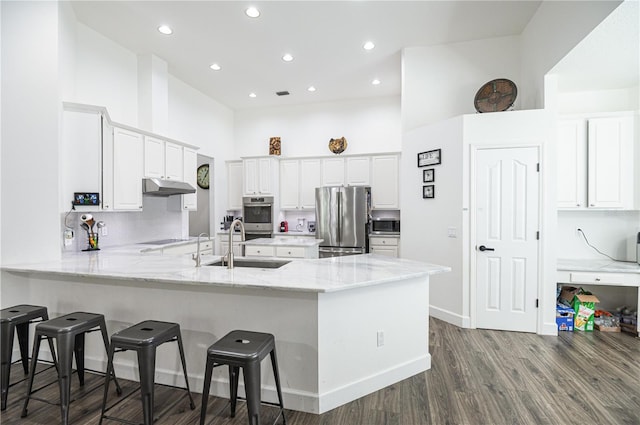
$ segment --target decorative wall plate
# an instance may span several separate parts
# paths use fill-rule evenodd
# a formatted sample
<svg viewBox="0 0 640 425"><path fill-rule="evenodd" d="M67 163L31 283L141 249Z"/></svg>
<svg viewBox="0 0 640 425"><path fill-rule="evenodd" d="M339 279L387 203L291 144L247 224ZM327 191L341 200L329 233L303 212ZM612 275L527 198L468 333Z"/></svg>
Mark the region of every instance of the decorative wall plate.
<svg viewBox="0 0 640 425"><path fill-rule="evenodd" d="M347 147L347 142L346 138L342 137L338 139L330 139L329 144L329 148L331 152L335 154L339 154L345 151Z"/></svg>
<svg viewBox="0 0 640 425"><path fill-rule="evenodd" d="M513 105L517 96L517 86L510 80L501 78L490 81L482 86L475 95L474 102L475 109L480 113L489 112L505 111Z"/></svg>

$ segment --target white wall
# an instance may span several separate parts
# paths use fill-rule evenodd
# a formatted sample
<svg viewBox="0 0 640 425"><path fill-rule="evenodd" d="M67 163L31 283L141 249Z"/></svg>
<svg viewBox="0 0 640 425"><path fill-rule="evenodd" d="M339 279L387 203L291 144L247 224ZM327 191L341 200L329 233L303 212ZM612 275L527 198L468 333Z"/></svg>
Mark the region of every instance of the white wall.
<svg viewBox="0 0 640 425"><path fill-rule="evenodd" d="M520 51L521 45L519 36L504 37L425 47L413 47L403 49L402 118L403 131L408 131L418 127L464 114L475 113L474 96L483 84L497 78L506 78L512 80L518 87L520 79ZM514 106L520 110L520 93Z"/></svg>
<svg viewBox="0 0 640 425"><path fill-rule="evenodd" d="M640 230L640 211L558 211L558 257L565 259L599 259L606 260L607 258L588 246L583 237L575 230L578 228L582 229L591 245L595 246L599 250L615 259L631 261L636 259L636 241L637 235Z"/></svg>
<svg viewBox="0 0 640 425"><path fill-rule="evenodd" d="M227 198L227 185L225 161L234 158L234 114L232 110L194 89L175 77L169 76L169 132L171 137L200 147L198 153L214 158L210 181L210 190L214 197L213 202L214 206L209 220L212 232L216 230L226 212Z"/></svg>
<svg viewBox="0 0 640 425"><path fill-rule="evenodd" d="M282 145L282 157L289 157L331 155L328 146L330 138L346 137L348 144L345 154L363 154L367 153L399 151L401 142L400 119L400 99L396 96L350 100L336 102L242 110L236 112L235 129L236 157L262 155L269 155L269 137L280 136Z"/></svg>
<svg viewBox="0 0 640 425"><path fill-rule="evenodd" d="M628 111L640 110L640 87L635 87L611 90L572 92L558 93L558 114L564 114L594 113Z"/></svg>
<svg viewBox="0 0 640 425"><path fill-rule="evenodd" d="M523 109L538 109L544 107L544 75L548 72L613 10L622 2L616 1L543 1L521 35L521 104Z"/></svg>
<svg viewBox="0 0 640 425"><path fill-rule="evenodd" d="M467 287L464 275L468 268L463 262L462 254L463 246L463 229L466 223L463 219L463 166L463 136L462 117L457 117L428 126L421 127L405 134L403 140L403 151L400 161L400 189L402 230L400 251L402 257L451 267L452 272L430 276L430 314L455 324L468 326L468 313L465 314L464 302L466 298L463 293ZM417 153L433 149L442 149L442 164L423 168L417 168ZM423 172L427 168L435 168L435 199L422 199ZM447 238L447 227L457 228L458 238ZM464 217L468 217L468 213L464 213Z"/></svg>
<svg viewBox="0 0 640 425"><path fill-rule="evenodd" d="M112 120L116 122L138 127L138 109L137 56L133 53L93 30L80 23L76 23L77 45L75 71L75 98L66 100L106 107Z"/></svg>
<svg viewBox="0 0 640 425"><path fill-rule="evenodd" d="M2 220L1 225L2 263L52 260L60 257L58 232L59 226L56 212L58 201L58 139L60 110L58 56L58 4L54 2L2 2L1 48L2 54L2 179Z"/></svg>

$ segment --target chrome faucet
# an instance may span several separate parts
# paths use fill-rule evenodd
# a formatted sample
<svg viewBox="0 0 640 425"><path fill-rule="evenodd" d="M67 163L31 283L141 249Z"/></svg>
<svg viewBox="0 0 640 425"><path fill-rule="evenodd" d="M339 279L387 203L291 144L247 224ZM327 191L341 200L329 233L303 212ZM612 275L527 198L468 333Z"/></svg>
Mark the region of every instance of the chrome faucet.
<svg viewBox="0 0 640 425"><path fill-rule="evenodd" d="M239 219L235 219L231 224L229 228L229 234L227 267L229 269L233 269L234 265L233 242L233 232L237 224L241 226L242 241L245 241L245 230L243 222Z"/></svg>
<svg viewBox="0 0 640 425"><path fill-rule="evenodd" d="M196 267L200 267L201 266L200 245L200 237L203 236L207 236L209 241L211 236L207 233L201 233L198 235L197 244L197 250L196 254L192 254L192 258L196 263Z"/></svg>

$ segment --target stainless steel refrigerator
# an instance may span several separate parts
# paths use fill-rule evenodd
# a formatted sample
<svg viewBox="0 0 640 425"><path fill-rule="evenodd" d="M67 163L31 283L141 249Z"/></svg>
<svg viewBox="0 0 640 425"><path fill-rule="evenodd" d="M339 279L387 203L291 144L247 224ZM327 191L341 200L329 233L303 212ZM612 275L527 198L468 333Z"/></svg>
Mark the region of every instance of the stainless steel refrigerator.
<svg viewBox="0 0 640 425"><path fill-rule="evenodd" d="M371 188L367 186L332 186L315 188L316 202L316 238L324 240L319 244L319 256L322 258L366 253L368 249L368 240L371 206Z"/></svg>

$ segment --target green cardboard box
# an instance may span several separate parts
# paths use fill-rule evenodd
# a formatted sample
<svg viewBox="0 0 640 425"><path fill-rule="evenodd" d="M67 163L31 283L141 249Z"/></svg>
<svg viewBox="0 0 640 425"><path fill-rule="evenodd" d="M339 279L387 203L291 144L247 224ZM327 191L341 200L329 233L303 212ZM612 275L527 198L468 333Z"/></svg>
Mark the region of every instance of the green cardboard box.
<svg viewBox="0 0 640 425"><path fill-rule="evenodd" d="M583 293L579 294L576 294L573 299L573 307L575 312L574 317L574 330L590 331L594 331L594 322L595 304L599 301L597 297L589 293Z"/></svg>

